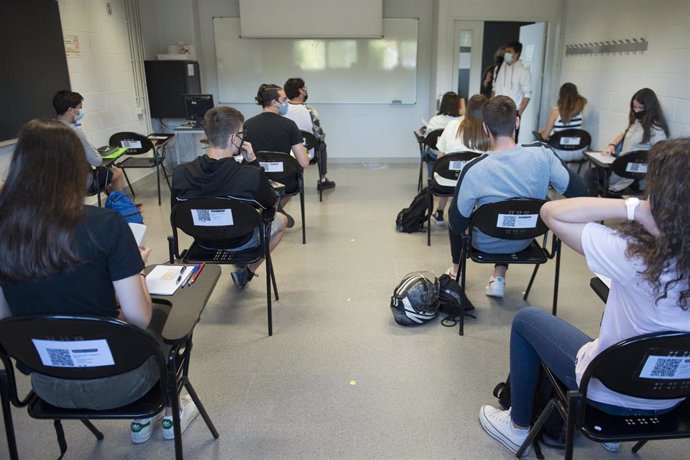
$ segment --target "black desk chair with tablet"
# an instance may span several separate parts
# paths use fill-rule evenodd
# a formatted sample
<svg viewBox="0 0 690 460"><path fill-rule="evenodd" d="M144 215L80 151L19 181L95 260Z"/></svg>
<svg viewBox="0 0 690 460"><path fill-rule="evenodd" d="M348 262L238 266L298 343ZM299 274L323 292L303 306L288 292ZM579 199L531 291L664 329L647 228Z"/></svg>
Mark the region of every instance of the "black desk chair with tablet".
<svg viewBox="0 0 690 460"><path fill-rule="evenodd" d="M316 138L313 133L303 130L299 130L303 138L303 143L307 151L313 151L313 157L310 158L309 165L317 164L319 174L319 178L321 178L323 169L322 168L322 161L320 153L321 146L322 144L320 140ZM319 188L319 201L322 202L323 190Z"/></svg>
<svg viewBox="0 0 690 460"><path fill-rule="evenodd" d="M414 134L419 144L421 157L420 160L420 165L418 183L418 191L421 191L422 187L423 170L424 164L433 163L435 160L426 153L427 148L436 150L438 139L443 132L443 129L438 129L430 132L425 136L420 134L415 130Z"/></svg>

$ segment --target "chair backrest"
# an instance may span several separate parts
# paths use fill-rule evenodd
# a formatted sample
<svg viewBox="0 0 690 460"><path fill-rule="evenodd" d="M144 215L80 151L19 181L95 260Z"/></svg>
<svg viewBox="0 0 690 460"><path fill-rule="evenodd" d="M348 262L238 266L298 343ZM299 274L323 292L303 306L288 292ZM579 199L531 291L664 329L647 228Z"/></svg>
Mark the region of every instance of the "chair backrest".
<svg viewBox="0 0 690 460"><path fill-rule="evenodd" d="M474 211L471 217L471 226L492 237L511 240L519 240L535 238L547 232L548 228L539 215L539 211L545 200L526 198L516 198L508 200L485 204Z"/></svg>
<svg viewBox="0 0 690 460"><path fill-rule="evenodd" d="M10 366L7 357L13 358L31 370L52 377L72 379L90 379L101 378L119 374L135 369L151 356L155 356L162 376L165 374L165 361L158 341L148 331L114 318L89 316L35 315L10 317L0 321L0 353L6 369Z"/></svg>
<svg viewBox="0 0 690 460"><path fill-rule="evenodd" d="M437 145L438 139L443 132L443 129L437 129L428 133L425 137L424 141L427 146L433 149L437 149Z"/></svg>
<svg viewBox="0 0 690 460"><path fill-rule="evenodd" d="M313 152L309 155L310 157L310 164L314 164L318 162L319 140L315 137L313 133L304 130L300 130L303 140L303 144L305 148L308 152Z"/></svg>
<svg viewBox="0 0 690 460"><path fill-rule="evenodd" d="M648 151L644 150L639 150L635 151L625 152L615 159L611 166L614 173L621 177L633 179L645 179L647 172L647 155Z"/></svg>
<svg viewBox="0 0 690 460"><path fill-rule="evenodd" d="M281 152L258 151L256 156L266 175L273 180L282 183L286 186L285 194L290 195L294 194L298 192L302 174L302 168L296 159L289 154Z"/></svg>
<svg viewBox="0 0 690 460"><path fill-rule="evenodd" d="M145 153L155 148L152 141L145 136L141 134L133 132L119 132L112 135L109 140L109 145L112 146L128 147L126 154L131 155L137 155Z"/></svg>
<svg viewBox="0 0 690 460"><path fill-rule="evenodd" d="M452 195L454 191L455 187L464 167L467 163L481 155L480 153L468 151L462 152L447 153L435 161L432 173L430 177L431 181L431 186L432 192L448 195Z"/></svg>
<svg viewBox="0 0 690 460"><path fill-rule="evenodd" d="M587 386L591 378L597 378L607 387L613 391L635 397L651 399L670 399L690 396L690 332L662 331L629 338L611 346L595 357L589 364L583 375L580 386L582 393L586 394Z"/></svg>
<svg viewBox="0 0 690 460"><path fill-rule="evenodd" d="M575 128L569 128L553 133L548 141L549 146L555 149L568 151L585 149L589 147L591 143L591 136L586 130Z"/></svg>
<svg viewBox="0 0 690 460"><path fill-rule="evenodd" d="M424 142L424 136L417 131L418 130L413 130L413 133L417 142L420 144L423 144Z"/></svg>
<svg viewBox="0 0 690 460"><path fill-rule="evenodd" d="M249 204L235 199L227 198L204 198L181 201L174 205L171 212L171 224L175 241L178 241L177 234L178 228L204 246L211 248L224 249L228 246L226 242L247 236L257 228L261 228L263 221L261 215L256 208Z"/></svg>

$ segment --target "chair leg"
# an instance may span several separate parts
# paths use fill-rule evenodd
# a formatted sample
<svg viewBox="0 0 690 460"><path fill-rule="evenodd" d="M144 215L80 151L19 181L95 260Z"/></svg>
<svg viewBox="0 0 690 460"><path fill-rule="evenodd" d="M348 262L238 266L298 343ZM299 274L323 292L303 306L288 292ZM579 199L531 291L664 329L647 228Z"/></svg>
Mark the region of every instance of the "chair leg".
<svg viewBox="0 0 690 460"><path fill-rule="evenodd" d="M633 446L632 451L633 453L637 453L647 442L647 440L643 440L639 441Z"/></svg>
<svg viewBox="0 0 690 460"><path fill-rule="evenodd" d="M157 159L156 162L156 171L158 200L159 207L161 204L161 200L160 181L160 164L159 166Z"/></svg>
<svg viewBox="0 0 690 460"><path fill-rule="evenodd" d="M182 434L181 429L180 408L179 393L177 387L177 382L174 381L175 377L171 376L168 381L168 394L170 398L170 403L173 420L174 443L176 460L183 460L183 453L181 436Z"/></svg>
<svg viewBox="0 0 690 460"><path fill-rule="evenodd" d="M161 168L163 172L165 179L170 191L171 191L171 183L168 176L167 171L164 164L164 159L161 158L160 160Z"/></svg>
<svg viewBox="0 0 690 460"><path fill-rule="evenodd" d="M421 191L422 187L423 173L423 167L424 163L423 159L421 160L420 161L419 173L418 182L418 187L417 192Z"/></svg>
<svg viewBox="0 0 690 460"><path fill-rule="evenodd" d="M270 258L267 262L268 266L270 266L270 271L273 288L274 296L276 301L280 300L279 299L279 295L277 287L277 281L276 283L275 273L273 268L272 261Z"/></svg>
<svg viewBox="0 0 690 460"><path fill-rule="evenodd" d="M552 315L557 317L557 307L559 287L560 265L561 252L560 249L560 242L559 246L556 252L556 262L554 280L554 292L552 310Z"/></svg>
<svg viewBox="0 0 690 460"><path fill-rule="evenodd" d="M581 398L571 396L572 392L568 393L568 405L567 403L568 410L566 424L566 440L564 456L565 460L572 460L573 456L574 440L579 408L581 404Z"/></svg>
<svg viewBox="0 0 690 460"><path fill-rule="evenodd" d="M427 195L428 196L427 223L427 246L430 246L431 230L430 232L431 224L431 216L433 209L433 195L431 192L430 185L429 183Z"/></svg>
<svg viewBox="0 0 690 460"><path fill-rule="evenodd" d="M465 285L466 263L467 257L465 245L466 244L463 240L463 246L461 250L460 257L460 262L459 271L456 275L456 282L460 277L461 299L461 303L459 323L459 335L462 336L464 335L464 319L467 301L469 302L465 292Z"/></svg>
<svg viewBox="0 0 690 460"><path fill-rule="evenodd" d="M97 440L103 440L104 436L89 420L85 419L84 419L79 420L93 433Z"/></svg>
<svg viewBox="0 0 690 460"><path fill-rule="evenodd" d="M517 457L521 457L525 450L532 444L536 444L538 436L544 424L555 408L556 407L556 403L554 399L551 399L540 415L530 430L527 437L521 446L517 453Z"/></svg>
<svg viewBox="0 0 690 460"><path fill-rule="evenodd" d="M130 181L126 172L126 170L124 167L120 167L126 180L128 186L130 190L131 194L133 198L136 196Z"/></svg>
<svg viewBox="0 0 690 460"><path fill-rule="evenodd" d="M8 446L9 456L11 460L18 460L18 454L15 434L10 404L8 383L6 375L3 370L0 374L0 402L2 406L3 420L5 427L6 437Z"/></svg>
<svg viewBox="0 0 690 460"><path fill-rule="evenodd" d="M219 434L216 429L213 423L198 396L191 383L188 379L185 379L184 386L190 396L194 402L209 430L212 434L215 439L219 439Z"/></svg>
<svg viewBox="0 0 690 460"><path fill-rule="evenodd" d="M300 188L300 206L301 212L302 230L302 234L303 244L306 244L306 230L305 219L304 196L304 189L303 178L302 181Z"/></svg>
<svg viewBox="0 0 690 460"><path fill-rule="evenodd" d="M67 450L67 445L66 441L63 427L60 419L54 419L54 427L56 432L58 444L60 449L61 454L58 460L62 459Z"/></svg>
<svg viewBox="0 0 690 460"><path fill-rule="evenodd" d="M532 273L531 277L524 295L522 300L527 300L529 294L535 278L536 278L537 273L540 266L541 265L537 264L534 269Z"/></svg>
<svg viewBox="0 0 690 460"><path fill-rule="evenodd" d="M271 281L272 265L268 239L264 238L264 243L266 275L266 284L267 306L267 319L268 335L272 337L272 308ZM265 230L267 238L268 237L269 231L267 227Z"/></svg>

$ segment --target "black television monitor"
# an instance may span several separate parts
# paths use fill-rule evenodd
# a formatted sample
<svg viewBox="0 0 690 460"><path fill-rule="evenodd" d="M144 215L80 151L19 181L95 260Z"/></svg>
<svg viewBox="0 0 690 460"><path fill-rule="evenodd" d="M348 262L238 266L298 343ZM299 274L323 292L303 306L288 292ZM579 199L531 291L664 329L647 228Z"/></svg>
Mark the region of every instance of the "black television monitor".
<svg viewBox="0 0 690 460"><path fill-rule="evenodd" d="M201 121L208 110L214 107L213 96L210 94L201 94L197 95L191 94L185 94L184 98L186 114L186 119L197 122Z"/></svg>

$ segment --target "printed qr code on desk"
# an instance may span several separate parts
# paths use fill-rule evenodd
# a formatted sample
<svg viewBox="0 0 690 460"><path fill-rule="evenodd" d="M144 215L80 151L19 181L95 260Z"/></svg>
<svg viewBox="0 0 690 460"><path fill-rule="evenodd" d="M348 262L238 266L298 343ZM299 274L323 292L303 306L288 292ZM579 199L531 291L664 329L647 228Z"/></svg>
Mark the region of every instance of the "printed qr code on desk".
<svg viewBox="0 0 690 460"><path fill-rule="evenodd" d="M69 350L65 349L61 349L47 348L48 355L52 366L61 367L76 367L71 357Z"/></svg>

